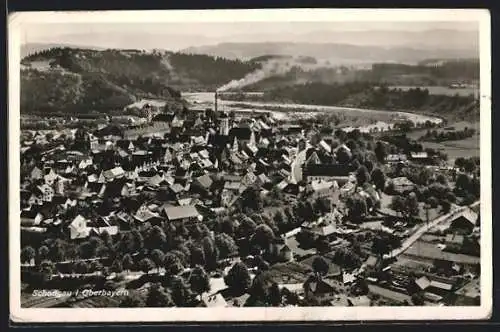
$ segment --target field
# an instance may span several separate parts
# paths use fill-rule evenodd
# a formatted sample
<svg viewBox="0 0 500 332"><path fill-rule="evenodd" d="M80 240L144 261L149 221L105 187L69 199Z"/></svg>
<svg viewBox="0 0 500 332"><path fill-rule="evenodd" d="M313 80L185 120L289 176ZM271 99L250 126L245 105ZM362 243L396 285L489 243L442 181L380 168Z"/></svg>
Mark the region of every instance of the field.
<svg viewBox="0 0 500 332"><path fill-rule="evenodd" d="M268 272L270 277L274 282L281 283L300 283L304 282L307 278L312 269L308 264L293 262L283 263L273 265L271 269Z"/></svg>
<svg viewBox="0 0 500 332"><path fill-rule="evenodd" d="M427 242L417 241L412 245L405 251L405 255L414 256L430 259L432 260L437 259L446 260L459 263L468 264L479 264L481 258L467 255L445 252L438 248L436 244L432 244Z"/></svg>
<svg viewBox="0 0 500 332"><path fill-rule="evenodd" d="M478 93L478 89L470 87L466 88L461 88L453 89L448 87L440 86L422 86L421 89L425 89L429 90L429 94L438 95L442 95L455 96L453 95L467 96ZM393 89L397 88L404 91L408 90L412 88L416 88L416 86L392 86L389 88Z"/></svg>
<svg viewBox="0 0 500 332"><path fill-rule="evenodd" d="M454 164L455 159L460 157L464 158L473 157L479 157L480 153L480 143L479 138L480 126L480 122L467 122L463 121L461 122L451 123L445 128L453 128L453 130L462 130L466 127L476 129L477 134L469 138L463 140L436 142L421 142L424 148L431 148L446 153L448 156L448 164ZM409 138L417 140L425 134L427 130L419 130L413 131L407 134ZM444 131L440 127L437 131Z"/></svg>

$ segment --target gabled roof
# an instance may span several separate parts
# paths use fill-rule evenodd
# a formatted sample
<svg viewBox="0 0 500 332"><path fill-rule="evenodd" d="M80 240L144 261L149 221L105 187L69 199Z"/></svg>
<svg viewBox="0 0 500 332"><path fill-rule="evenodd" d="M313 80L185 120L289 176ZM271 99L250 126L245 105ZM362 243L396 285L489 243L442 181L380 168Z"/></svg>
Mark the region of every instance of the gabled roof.
<svg viewBox="0 0 500 332"><path fill-rule="evenodd" d="M453 216L453 220L457 220L458 218L463 217L464 218L472 224L474 225L477 223L478 219L478 214L469 208L467 208L459 212L455 215Z"/></svg>
<svg viewBox="0 0 500 332"><path fill-rule="evenodd" d="M166 215L169 220L175 220L189 218L198 218L200 215L198 211L195 206L169 206L164 208Z"/></svg>
<svg viewBox="0 0 500 332"><path fill-rule="evenodd" d="M228 305L226 301L223 296L219 293L211 295L205 296L202 297L203 302L206 307L227 307Z"/></svg>
<svg viewBox="0 0 500 332"><path fill-rule="evenodd" d="M319 144L320 146L328 152L331 153L332 149L330 145L323 140L321 140Z"/></svg>
<svg viewBox="0 0 500 332"><path fill-rule="evenodd" d="M210 188L213 182L212 180L208 174L206 174L202 176L196 178L196 180L203 188L208 189Z"/></svg>
<svg viewBox="0 0 500 332"><path fill-rule="evenodd" d="M124 175L125 173L122 167L115 167L115 168L104 171L103 174L106 179L110 179Z"/></svg>
<svg viewBox="0 0 500 332"><path fill-rule="evenodd" d="M307 290L312 292L316 295L332 293L335 289L332 284L331 284L325 280L322 279L318 280L314 280L311 279L307 280L304 286L305 290L307 291Z"/></svg>
<svg viewBox="0 0 500 332"><path fill-rule="evenodd" d="M423 276L415 280L416 285L422 290L424 290L428 287L429 287L431 283L429 279L425 276Z"/></svg>

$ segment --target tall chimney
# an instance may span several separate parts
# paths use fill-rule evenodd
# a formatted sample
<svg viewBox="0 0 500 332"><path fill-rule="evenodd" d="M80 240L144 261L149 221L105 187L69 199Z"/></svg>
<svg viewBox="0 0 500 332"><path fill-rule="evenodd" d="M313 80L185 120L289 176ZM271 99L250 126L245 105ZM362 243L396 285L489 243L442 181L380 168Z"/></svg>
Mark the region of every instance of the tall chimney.
<svg viewBox="0 0 500 332"><path fill-rule="evenodd" d="M217 105L218 93L216 90L215 94L214 111L217 112Z"/></svg>

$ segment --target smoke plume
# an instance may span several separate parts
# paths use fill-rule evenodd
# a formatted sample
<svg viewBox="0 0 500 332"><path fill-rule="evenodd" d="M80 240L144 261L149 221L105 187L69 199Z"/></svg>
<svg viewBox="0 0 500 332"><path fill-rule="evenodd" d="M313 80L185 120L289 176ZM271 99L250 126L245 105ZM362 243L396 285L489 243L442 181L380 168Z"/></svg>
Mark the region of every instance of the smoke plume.
<svg viewBox="0 0 500 332"><path fill-rule="evenodd" d="M258 69L237 80L233 80L217 89L220 92L227 91L233 89L239 89L258 82L269 77L284 75L289 72L292 68L297 67L305 71L309 71L326 67L334 67L327 61L317 61L319 60L309 58L305 61L304 57L289 57L291 58L277 59L271 59L262 64L261 68Z"/></svg>

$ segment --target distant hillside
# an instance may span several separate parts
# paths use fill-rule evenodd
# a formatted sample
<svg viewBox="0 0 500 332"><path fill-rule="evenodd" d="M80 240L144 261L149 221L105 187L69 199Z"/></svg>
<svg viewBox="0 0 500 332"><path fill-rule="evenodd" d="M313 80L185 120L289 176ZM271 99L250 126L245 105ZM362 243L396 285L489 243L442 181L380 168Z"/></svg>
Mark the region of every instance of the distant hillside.
<svg viewBox="0 0 500 332"><path fill-rule="evenodd" d="M21 49L20 54L22 59L30 55L43 51L55 48L83 48L97 50L103 50L106 48L98 47L91 47L87 46L83 47L84 46L74 44L58 43L29 43L21 45Z"/></svg>
<svg viewBox="0 0 500 332"><path fill-rule="evenodd" d="M181 51L187 53L206 54L214 56L219 56L231 59L240 59L247 60L269 54L278 55L303 56L313 57L323 59L329 59L332 63L339 64L382 62L392 62L415 63L425 59L434 58L474 58L478 57L478 51L476 47L466 48L451 48L447 49L438 47L426 48L414 46L394 46L390 47L372 46L366 46L337 43L306 43L282 42L248 43L243 42L239 43L222 43L215 45L191 47Z"/></svg>
<svg viewBox="0 0 500 332"><path fill-rule="evenodd" d="M204 55L190 55L167 52L145 52L134 50L98 50L58 47L32 53L21 61L21 108L22 112L53 111L90 111L94 110L102 112L112 109L119 109L139 98L159 98L169 100L181 100L179 91L198 90L213 90L229 81L243 76L257 68L258 64L212 57Z"/></svg>

